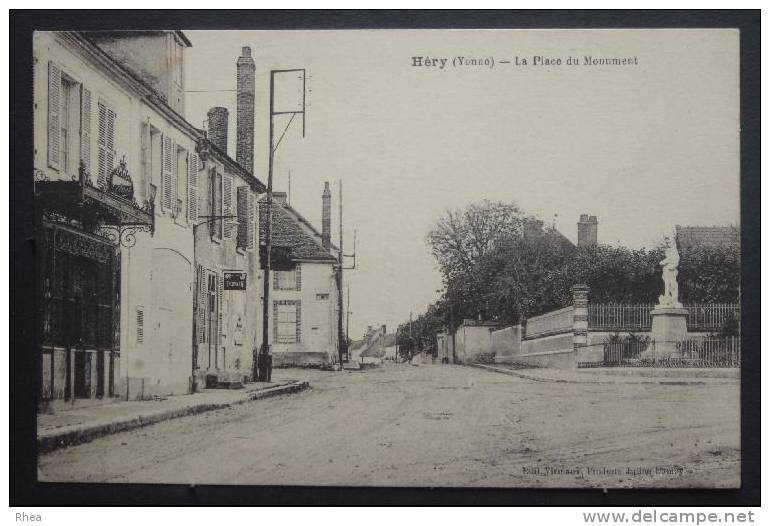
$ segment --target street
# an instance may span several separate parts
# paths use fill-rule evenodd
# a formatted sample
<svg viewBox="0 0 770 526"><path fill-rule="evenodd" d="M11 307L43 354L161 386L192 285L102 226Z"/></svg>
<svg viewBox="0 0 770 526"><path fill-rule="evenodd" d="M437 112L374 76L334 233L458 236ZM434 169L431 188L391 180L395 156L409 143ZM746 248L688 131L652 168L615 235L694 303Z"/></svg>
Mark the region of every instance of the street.
<svg viewBox="0 0 770 526"><path fill-rule="evenodd" d="M538 382L469 367L401 364L363 371L331 372L305 369L281 370L283 376L310 381L311 388L303 392L168 421L50 453L39 458L39 479L46 481L236 484L524 487L738 487L740 480L739 382L726 380L703 385L609 384Z"/></svg>

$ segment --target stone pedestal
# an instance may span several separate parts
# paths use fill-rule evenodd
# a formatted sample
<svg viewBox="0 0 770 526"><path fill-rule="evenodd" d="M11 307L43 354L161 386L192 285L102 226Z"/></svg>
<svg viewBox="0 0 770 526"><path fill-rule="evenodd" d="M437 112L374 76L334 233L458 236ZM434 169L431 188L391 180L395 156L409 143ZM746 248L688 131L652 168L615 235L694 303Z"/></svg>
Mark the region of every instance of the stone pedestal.
<svg viewBox="0 0 770 526"><path fill-rule="evenodd" d="M679 358L679 353L677 347L677 342L687 339L687 327L686 322L688 311L686 308L676 307L667 307L657 306L651 312L652 320L651 339L655 342L641 356L642 359L649 358L664 359L669 358Z"/></svg>

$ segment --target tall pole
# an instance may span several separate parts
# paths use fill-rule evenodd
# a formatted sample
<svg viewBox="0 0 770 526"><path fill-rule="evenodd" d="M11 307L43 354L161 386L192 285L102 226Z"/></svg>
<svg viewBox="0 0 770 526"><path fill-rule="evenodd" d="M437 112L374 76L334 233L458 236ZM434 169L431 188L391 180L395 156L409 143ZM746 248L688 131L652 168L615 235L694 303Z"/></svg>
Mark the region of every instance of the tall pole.
<svg viewBox="0 0 770 526"><path fill-rule="evenodd" d="M343 222L342 183L340 179L339 184L339 244L338 267L338 350L340 366L340 371L344 370L343 363L343 356L347 343L344 339L343 326L343 315L344 311L343 294L343 269L344 263L343 240Z"/></svg>
<svg viewBox="0 0 770 526"><path fill-rule="evenodd" d="M346 344L348 343L349 339L349 317L351 313L350 308L350 289L348 284L347 289L347 303L346 318L345 340Z"/></svg>
<svg viewBox="0 0 770 526"><path fill-rule="evenodd" d="M271 70L269 92L269 154L268 177L265 223L266 240L265 245L266 252L265 257L265 267L263 287L262 343L259 355L255 365L255 377L260 381L268 381L269 369L268 363L269 351L269 309L271 258L272 234L272 208L273 166L274 150L273 146L274 124L273 116L274 112L274 72Z"/></svg>

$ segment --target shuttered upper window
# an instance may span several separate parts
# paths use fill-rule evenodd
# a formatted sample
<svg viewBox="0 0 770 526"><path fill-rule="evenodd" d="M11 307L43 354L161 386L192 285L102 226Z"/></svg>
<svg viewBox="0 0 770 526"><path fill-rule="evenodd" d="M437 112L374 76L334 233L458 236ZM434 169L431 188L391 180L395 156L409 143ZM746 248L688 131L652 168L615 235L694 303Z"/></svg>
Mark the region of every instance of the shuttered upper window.
<svg viewBox="0 0 770 526"><path fill-rule="evenodd" d="M114 110L108 106L105 102L99 100L98 107L98 161L97 184L100 189L106 189L107 183L107 177L114 167L115 155L115 124L117 116Z"/></svg>
<svg viewBox="0 0 770 526"><path fill-rule="evenodd" d="M238 223L237 246L244 249L252 249L254 245L255 219L255 206L254 195L249 186L240 186L237 190L237 219Z"/></svg>

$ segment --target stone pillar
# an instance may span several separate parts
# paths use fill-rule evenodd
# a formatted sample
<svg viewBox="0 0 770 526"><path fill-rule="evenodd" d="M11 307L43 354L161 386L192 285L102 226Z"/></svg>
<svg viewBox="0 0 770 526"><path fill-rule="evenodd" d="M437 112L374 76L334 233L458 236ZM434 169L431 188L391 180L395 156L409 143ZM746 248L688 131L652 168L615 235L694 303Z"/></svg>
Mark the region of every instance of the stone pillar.
<svg viewBox="0 0 770 526"><path fill-rule="evenodd" d="M584 284L573 285L571 289L573 297L573 346L575 358L575 368L577 365L579 353L586 348L588 337L588 301L589 287Z"/></svg>
<svg viewBox="0 0 770 526"><path fill-rule="evenodd" d="M652 321L651 338L654 342L640 356L644 359L657 359L678 358L680 353L677 347L677 342L687 339L687 327L686 323L688 312L687 308L675 307L665 307L658 304L651 312Z"/></svg>
<svg viewBox="0 0 770 526"><path fill-rule="evenodd" d="M255 66L250 47L243 47L241 56L237 60L237 87L236 122L237 133L236 162L253 174L254 162L254 130L255 78Z"/></svg>

